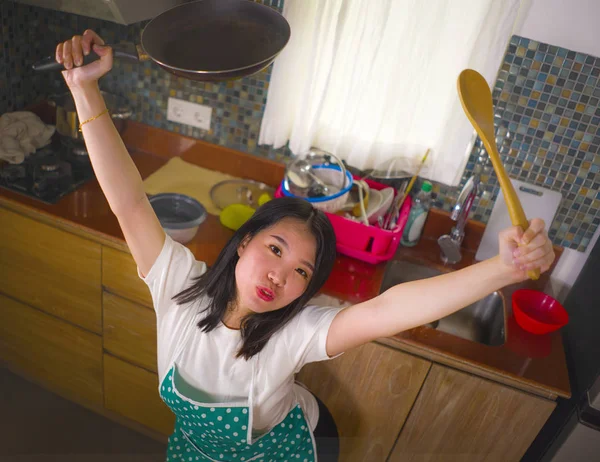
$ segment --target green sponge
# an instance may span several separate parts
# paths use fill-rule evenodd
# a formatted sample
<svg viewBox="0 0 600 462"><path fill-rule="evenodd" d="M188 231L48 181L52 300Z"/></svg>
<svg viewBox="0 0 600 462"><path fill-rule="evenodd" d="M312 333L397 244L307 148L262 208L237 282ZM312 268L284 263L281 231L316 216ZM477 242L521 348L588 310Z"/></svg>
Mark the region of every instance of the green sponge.
<svg viewBox="0 0 600 462"><path fill-rule="evenodd" d="M256 209L244 204L231 204L223 209L220 214L220 223L224 226L235 231L241 227L254 213Z"/></svg>

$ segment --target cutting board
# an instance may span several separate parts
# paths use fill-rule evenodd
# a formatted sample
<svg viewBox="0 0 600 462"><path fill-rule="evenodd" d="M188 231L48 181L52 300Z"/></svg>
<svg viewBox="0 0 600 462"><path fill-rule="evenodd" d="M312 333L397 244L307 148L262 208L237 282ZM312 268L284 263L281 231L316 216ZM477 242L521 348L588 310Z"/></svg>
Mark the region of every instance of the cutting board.
<svg viewBox="0 0 600 462"><path fill-rule="evenodd" d="M213 185L225 180L237 179L237 177L200 167L185 161L178 157L174 157L164 165L145 179L143 182L144 189L147 194L170 193L176 193L188 195L196 199L204 206L208 213L219 216L220 211L213 203L210 197L210 191Z"/></svg>
<svg viewBox="0 0 600 462"><path fill-rule="evenodd" d="M527 219L540 218L545 221L547 231L552 223L562 198L561 193L552 190L520 181L510 179L521 203ZM500 191L485 229L480 245L476 254L475 259L481 261L492 257L498 254L499 250L498 236L500 231L512 226L505 201L502 192Z"/></svg>

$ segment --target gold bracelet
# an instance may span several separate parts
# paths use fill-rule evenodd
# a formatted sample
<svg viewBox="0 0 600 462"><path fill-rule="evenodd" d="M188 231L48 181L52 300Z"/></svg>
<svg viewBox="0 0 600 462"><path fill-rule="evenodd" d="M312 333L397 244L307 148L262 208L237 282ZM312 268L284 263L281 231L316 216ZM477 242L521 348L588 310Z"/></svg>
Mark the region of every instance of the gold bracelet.
<svg viewBox="0 0 600 462"><path fill-rule="evenodd" d="M80 123L79 126L79 132L82 132L82 126L87 123L92 121L109 112L108 108L107 108L99 114Z"/></svg>

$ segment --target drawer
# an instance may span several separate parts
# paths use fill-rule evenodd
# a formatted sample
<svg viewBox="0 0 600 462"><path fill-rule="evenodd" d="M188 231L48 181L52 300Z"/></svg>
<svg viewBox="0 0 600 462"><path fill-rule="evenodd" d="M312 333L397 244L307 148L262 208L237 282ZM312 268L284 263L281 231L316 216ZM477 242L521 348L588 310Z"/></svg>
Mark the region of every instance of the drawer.
<svg viewBox="0 0 600 462"><path fill-rule="evenodd" d="M105 407L108 409L165 435L169 435L174 431L175 416L162 400L159 395L158 388L158 375L109 355L104 354L104 375Z"/></svg>
<svg viewBox="0 0 600 462"><path fill-rule="evenodd" d="M104 291L103 296L103 331L104 349L116 356L155 372L157 371L157 343L156 317L153 309L137 304L118 296Z"/></svg>
<svg viewBox="0 0 600 462"><path fill-rule="evenodd" d="M0 281L0 291L25 303L97 333L101 333L101 246L94 242L41 223L0 207L0 266L2 270Z"/></svg>
<svg viewBox="0 0 600 462"><path fill-rule="evenodd" d="M137 266L132 256L128 253L120 251L104 246L102 250L102 285L111 292L146 306L153 307L153 304L150 292L146 284L138 277L137 270Z"/></svg>
<svg viewBox="0 0 600 462"><path fill-rule="evenodd" d="M98 407L103 406L102 340L100 336L75 326L10 298L0 295L0 359L19 372L45 385L51 390L77 402L83 401Z"/></svg>

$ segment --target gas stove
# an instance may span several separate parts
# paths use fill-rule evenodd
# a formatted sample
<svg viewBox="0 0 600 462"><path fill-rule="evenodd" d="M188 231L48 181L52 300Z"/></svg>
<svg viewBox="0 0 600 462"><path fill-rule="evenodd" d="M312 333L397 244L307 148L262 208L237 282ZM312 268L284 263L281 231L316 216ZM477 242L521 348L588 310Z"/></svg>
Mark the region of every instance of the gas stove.
<svg viewBox="0 0 600 462"><path fill-rule="evenodd" d="M29 155L22 164L5 164L0 167L0 187L34 198L48 204L55 204L64 196L80 187L95 176L88 155L83 151L75 149L68 142L54 139L52 143L46 147L39 149L34 153Z"/></svg>

